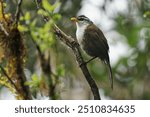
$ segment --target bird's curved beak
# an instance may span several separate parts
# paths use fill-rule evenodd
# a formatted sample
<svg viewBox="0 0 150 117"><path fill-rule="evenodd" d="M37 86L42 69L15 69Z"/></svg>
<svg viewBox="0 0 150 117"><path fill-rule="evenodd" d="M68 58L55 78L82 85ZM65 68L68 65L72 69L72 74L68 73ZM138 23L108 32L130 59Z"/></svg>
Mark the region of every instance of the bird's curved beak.
<svg viewBox="0 0 150 117"><path fill-rule="evenodd" d="M71 21L76 22L78 22L78 19L76 17L72 17L71 20Z"/></svg>

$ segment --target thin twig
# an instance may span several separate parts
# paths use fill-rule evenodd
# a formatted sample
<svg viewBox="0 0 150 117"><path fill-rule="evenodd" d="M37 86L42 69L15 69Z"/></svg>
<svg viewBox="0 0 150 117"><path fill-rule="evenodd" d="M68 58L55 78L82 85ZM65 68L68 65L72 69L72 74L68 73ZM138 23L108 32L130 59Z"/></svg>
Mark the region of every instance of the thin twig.
<svg viewBox="0 0 150 117"><path fill-rule="evenodd" d="M36 4L37 9L41 8L39 6L39 2L36 0L34 0Z"/></svg>
<svg viewBox="0 0 150 117"><path fill-rule="evenodd" d="M0 23L0 30L1 30L6 34L4 35L9 36L9 34L4 27L2 23Z"/></svg>
<svg viewBox="0 0 150 117"><path fill-rule="evenodd" d="M3 73L6 77L8 80L12 85L19 94L19 90L15 84L8 75L4 68L0 65L0 67Z"/></svg>
<svg viewBox="0 0 150 117"><path fill-rule="evenodd" d="M45 60L44 55L41 51L40 47L39 46L33 38L31 38L32 41L36 48L38 52L38 55L40 59L40 62L42 70L43 73L47 75L46 76L47 80L46 79L49 89L48 91L49 99L53 98L51 99L56 99L55 96L55 88L57 83L55 84L52 83L52 79L51 75L54 74L51 69L50 62L49 64L50 60L50 53L47 60L46 58Z"/></svg>
<svg viewBox="0 0 150 117"><path fill-rule="evenodd" d="M44 8L40 8L40 5L38 4L41 4L42 0L41 1L35 0L34 0L36 4L37 10L42 9L44 10ZM45 22L48 22L49 21L48 17L47 17L43 15L42 16Z"/></svg>
<svg viewBox="0 0 150 117"><path fill-rule="evenodd" d="M15 19L15 24L18 25L18 23L20 16L21 9L22 1L24 0L18 0L17 9L16 8Z"/></svg>
<svg viewBox="0 0 150 117"><path fill-rule="evenodd" d="M33 38L31 38L31 40L35 46L38 52L40 59L42 55L43 57L43 55L39 46Z"/></svg>

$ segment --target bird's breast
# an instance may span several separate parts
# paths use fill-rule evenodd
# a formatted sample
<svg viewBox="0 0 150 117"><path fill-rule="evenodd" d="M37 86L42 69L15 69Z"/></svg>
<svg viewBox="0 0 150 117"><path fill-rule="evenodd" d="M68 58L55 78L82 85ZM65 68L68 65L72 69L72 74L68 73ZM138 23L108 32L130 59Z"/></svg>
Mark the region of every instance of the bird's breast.
<svg viewBox="0 0 150 117"><path fill-rule="evenodd" d="M82 42L84 34L84 30L78 29L77 28L76 35L77 39L80 45Z"/></svg>
<svg viewBox="0 0 150 117"><path fill-rule="evenodd" d="M82 41L84 37L85 29L87 28L86 24L85 26L79 27L77 25L76 36L76 37L80 45L82 46Z"/></svg>

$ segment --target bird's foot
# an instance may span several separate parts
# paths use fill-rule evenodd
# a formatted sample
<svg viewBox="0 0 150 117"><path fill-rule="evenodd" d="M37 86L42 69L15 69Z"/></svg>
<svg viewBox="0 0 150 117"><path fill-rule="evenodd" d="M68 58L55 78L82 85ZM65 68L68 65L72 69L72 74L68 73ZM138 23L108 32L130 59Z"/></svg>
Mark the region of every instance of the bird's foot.
<svg viewBox="0 0 150 117"><path fill-rule="evenodd" d="M83 65L87 65L88 63L98 57L94 57L89 60L80 64L79 66L81 67Z"/></svg>
<svg viewBox="0 0 150 117"><path fill-rule="evenodd" d="M78 47L79 45L80 44L76 41L72 41L71 44L73 47Z"/></svg>
<svg viewBox="0 0 150 117"><path fill-rule="evenodd" d="M85 65L86 67L87 63L88 62L82 62L84 63L80 63L79 66L80 67Z"/></svg>
<svg viewBox="0 0 150 117"><path fill-rule="evenodd" d="M98 57L94 57L92 58L86 62L86 64L90 62L96 58Z"/></svg>

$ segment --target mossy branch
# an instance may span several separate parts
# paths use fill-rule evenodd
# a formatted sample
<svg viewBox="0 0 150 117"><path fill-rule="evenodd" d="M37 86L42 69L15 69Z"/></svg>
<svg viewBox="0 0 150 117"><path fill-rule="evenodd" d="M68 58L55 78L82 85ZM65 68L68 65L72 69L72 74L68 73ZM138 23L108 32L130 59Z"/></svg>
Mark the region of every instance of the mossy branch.
<svg viewBox="0 0 150 117"><path fill-rule="evenodd" d="M7 78L8 80L13 86L16 90L16 94L17 94L16 98L19 99L31 99L31 95L28 86L25 86L25 82L27 81L24 73L24 69L25 53L25 47L22 36L17 27L20 15L22 0L19 0L18 2L17 9L15 17L16 17L14 21L11 16L11 14L6 13L2 10L1 14L3 14L0 20L1 20L1 28L2 29L4 28L5 30L0 30L1 37L0 38L0 43L1 47L5 50L3 53L7 62L5 68L6 66L7 70L6 72L1 66L2 71ZM1 5L0 7L3 7L3 2L0 1ZM7 30L7 34L6 32Z"/></svg>
<svg viewBox="0 0 150 117"><path fill-rule="evenodd" d="M7 78L10 83L15 89L18 93L19 91L19 90L17 86L15 84L11 79L3 67L0 65L0 68L5 77Z"/></svg>

